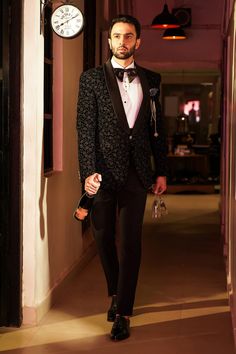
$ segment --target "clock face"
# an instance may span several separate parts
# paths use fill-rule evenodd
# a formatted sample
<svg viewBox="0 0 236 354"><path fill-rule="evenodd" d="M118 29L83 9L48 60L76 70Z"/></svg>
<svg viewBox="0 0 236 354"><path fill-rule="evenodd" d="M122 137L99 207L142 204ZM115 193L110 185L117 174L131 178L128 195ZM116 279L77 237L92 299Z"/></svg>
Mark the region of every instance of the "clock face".
<svg viewBox="0 0 236 354"><path fill-rule="evenodd" d="M53 29L56 34L63 38L69 38L67 39L73 38L80 34L83 28L84 24L84 20L82 12L75 6L70 4L63 4L54 10L51 17L51 24Z"/></svg>

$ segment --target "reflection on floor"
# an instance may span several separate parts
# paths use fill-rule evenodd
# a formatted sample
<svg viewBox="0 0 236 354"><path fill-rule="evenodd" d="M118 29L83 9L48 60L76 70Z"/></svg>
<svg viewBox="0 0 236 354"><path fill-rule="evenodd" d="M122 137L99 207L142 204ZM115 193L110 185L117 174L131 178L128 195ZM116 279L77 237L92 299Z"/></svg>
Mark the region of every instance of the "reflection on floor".
<svg viewBox="0 0 236 354"><path fill-rule="evenodd" d="M143 259L137 292L135 312L131 320L132 328L131 337L123 342L115 343L111 342L108 336L111 324L106 322L106 311L110 302L106 296L105 284L99 261L97 256L68 287L57 304L37 327L14 329L0 329L0 351L5 353L44 354L86 353L107 354L130 353L141 354L145 353L152 354L234 354L234 348L231 321L227 297L224 265L221 242L219 233L218 196L214 195L166 195L165 200L170 213L159 221L151 219L151 211L152 195L148 200L145 219L143 245Z"/></svg>

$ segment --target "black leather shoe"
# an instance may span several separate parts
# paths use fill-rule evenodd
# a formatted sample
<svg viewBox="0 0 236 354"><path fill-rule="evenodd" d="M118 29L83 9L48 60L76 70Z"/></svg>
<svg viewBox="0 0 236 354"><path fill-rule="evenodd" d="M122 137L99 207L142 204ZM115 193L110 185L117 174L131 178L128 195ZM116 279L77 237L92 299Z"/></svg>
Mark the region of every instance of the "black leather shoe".
<svg viewBox="0 0 236 354"><path fill-rule="evenodd" d="M122 316L116 316L111 332L111 334L110 336L112 340L123 340L129 337L130 335L130 320Z"/></svg>
<svg viewBox="0 0 236 354"><path fill-rule="evenodd" d="M107 313L107 321L112 322L114 322L116 317L117 309L117 303L116 296L112 296L112 302L110 307Z"/></svg>

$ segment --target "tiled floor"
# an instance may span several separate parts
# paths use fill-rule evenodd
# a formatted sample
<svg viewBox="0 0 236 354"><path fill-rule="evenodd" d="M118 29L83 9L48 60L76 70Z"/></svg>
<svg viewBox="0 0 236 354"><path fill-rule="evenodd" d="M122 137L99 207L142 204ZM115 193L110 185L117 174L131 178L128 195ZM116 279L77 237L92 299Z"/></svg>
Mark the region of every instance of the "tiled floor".
<svg viewBox="0 0 236 354"><path fill-rule="evenodd" d="M78 353L115 354L121 353L152 354L234 354L234 348L231 321L227 298L224 265L219 232L218 195L181 195L177 196L168 195L165 199L169 209L169 215L158 221L151 219L151 207L152 197L150 196L147 204L144 228L143 249L143 257L137 293L135 312L131 320L132 330L130 339L117 343L111 342L108 335L112 324L106 322L106 310L109 304L106 294L106 288L100 264L97 256L70 284L57 304L37 327L32 327L17 329L0 329L0 351L6 353L23 354L53 354Z"/></svg>

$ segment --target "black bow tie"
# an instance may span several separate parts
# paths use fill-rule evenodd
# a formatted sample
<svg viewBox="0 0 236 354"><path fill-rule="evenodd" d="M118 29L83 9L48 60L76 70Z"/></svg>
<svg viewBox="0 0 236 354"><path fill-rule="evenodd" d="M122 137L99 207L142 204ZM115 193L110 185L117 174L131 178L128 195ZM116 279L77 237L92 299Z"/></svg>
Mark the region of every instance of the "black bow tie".
<svg viewBox="0 0 236 354"><path fill-rule="evenodd" d="M117 77L120 81L123 81L124 74L126 71L128 78L129 82L132 82L137 75L137 69L135 68L124 69L120 68L114 68L114 72Z"/></svg>

